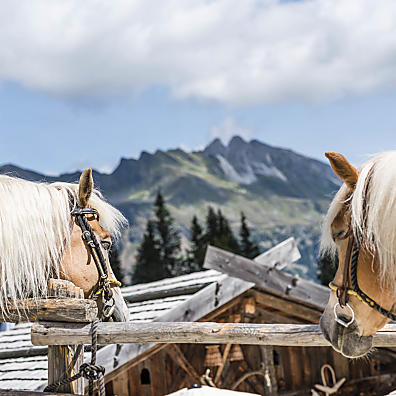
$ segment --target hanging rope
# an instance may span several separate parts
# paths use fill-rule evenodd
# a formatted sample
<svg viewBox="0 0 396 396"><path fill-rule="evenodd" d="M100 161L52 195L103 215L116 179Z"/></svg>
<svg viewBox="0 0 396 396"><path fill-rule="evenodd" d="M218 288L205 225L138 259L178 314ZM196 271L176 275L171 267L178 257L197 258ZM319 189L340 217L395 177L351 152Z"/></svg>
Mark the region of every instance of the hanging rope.
<svg viewBox="0 0 396 396"><path fill-rule="evenodd" d="M89 396L93 396L94 385L94 381L98 381L99 385L99 396L105 396L104 375L105 370L103 366L96 365L97 341L97 329L99 321L100 320L96 319L92 322L91 327L92 340L91 343L91 363L85 363L81 365L78 373L71 377L65 377L53 384L47 386L44 390L44 392L52 392L56 391L59 387L70 384L72 382L82 377L88 379L89 383ZM77 360L80 353L81 353L82 347L78 347L76 353L74 358L73 356L73 363ZM70 368L66 371L69 372Z"/></svg>
<svg viewBox="0 0 396 396"><path fill-rule="evenodd" d="M326 396L329 396L337 392L347 379L343 378L336 382L336 377L335 372L332 366L328 364L324 364L321 368L321 374L322 384L315 384L314 387L318 390L325 393ZM313 389L311 389L312 395L316 396L318 393ZM326 383L328 379L331 380L331 384ZM325 371L327 370L329 374L327 378Z"/></svg>
<svg viewBox="0 0 396 396"><path fill-rule="evenodd" d="M208 367L205 372L200 378L201 385L205 385L207 386L216 388L216 386L213 381L212 377L210 375L210 370Z"/></svg>
<svg viewBox="0 0 396 396"><path fill-rule="evenodd" d="M267 381L267 376L269 375L262 370L254 370L256 371L251 371L245 374L241 377L231 386L231 390L233 390L237 389L238 386L248 378L252 376L261 376L265 378Z"/></svg>

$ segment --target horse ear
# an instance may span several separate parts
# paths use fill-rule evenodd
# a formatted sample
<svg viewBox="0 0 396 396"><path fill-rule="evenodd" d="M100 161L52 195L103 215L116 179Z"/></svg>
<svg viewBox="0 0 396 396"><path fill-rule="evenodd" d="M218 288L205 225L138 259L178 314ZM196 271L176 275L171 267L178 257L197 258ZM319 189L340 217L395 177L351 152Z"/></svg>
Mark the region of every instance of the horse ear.
<svg viewBox="0 0 396 396"><path fill-rule="evenodd" d="M350 164L344 156L338 153L334 152L326 152L325 155L329 160L332 168L336 175L352 190L355 188L358 178L358 173L357 169Z"/></svg>
<svg viewBox="0 0 396 396"><path fill-rule="evenodd" d="M81 175L79 182L78 200L81 207L86 207L91 196L93 189L94 186L92 174L92 169L88 167Z"/></svg>

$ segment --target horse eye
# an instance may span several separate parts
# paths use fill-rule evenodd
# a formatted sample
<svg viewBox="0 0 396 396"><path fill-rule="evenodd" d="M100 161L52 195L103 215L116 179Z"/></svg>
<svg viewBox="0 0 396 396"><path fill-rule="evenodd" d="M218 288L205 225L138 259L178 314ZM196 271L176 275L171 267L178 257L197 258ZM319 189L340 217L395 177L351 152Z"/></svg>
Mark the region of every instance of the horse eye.
<svg viewBox="0 0 396 396"><path fill-rule="evenodd" d="M106 250L110 250L110 249L112 245L112 243L108 241L101 241L101 243L102 247Z"/></svg>
<svg viewBox="0 0 396 396"><path fill-rule="evenodd" d="M343 236L345 235L346 231L347 230L342 230L340 231L336 231L332 233L332 237L334 241L338 240L339 239Z"/></svg>

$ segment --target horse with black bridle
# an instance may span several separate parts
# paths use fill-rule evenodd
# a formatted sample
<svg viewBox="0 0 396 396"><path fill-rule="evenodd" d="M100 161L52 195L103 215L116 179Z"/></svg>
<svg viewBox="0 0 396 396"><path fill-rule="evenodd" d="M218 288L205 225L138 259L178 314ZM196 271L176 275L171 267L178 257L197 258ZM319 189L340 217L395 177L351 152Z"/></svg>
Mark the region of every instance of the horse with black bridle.
<svg viewBox="0 0 396 396"><path fill-rule="evenodd" d="M69 280L84 291L85 298L93 298L97 301L101 320L127 321L129 316L128 310L120 291L120 283L115 277L110 266L109 257L112 241L119 237L121 228L128 223L120 212L105 201L100 193L94 189L91 168L82 173L79 184L63 183L36 183L0 174L0 309L6 311L6 302L47 296L47 282L50 277Z"/></svg>
<svg viewBox="0 0 396 396"><path fill-rule="evenodd" d="M390 320L396 320L395 304L396 300L396 151L391 151L375 155L358 169L351 165L341 154L330 152L326 154L336 175L344 182L331 204L324 223L321 245L322 251L334 255L338 252L339 264L334 280L329 285L331 290L329 302L321 318L320 325L325 337L337 351L348 357L359 357L364 355L372 348L372 336Z"/></svg>

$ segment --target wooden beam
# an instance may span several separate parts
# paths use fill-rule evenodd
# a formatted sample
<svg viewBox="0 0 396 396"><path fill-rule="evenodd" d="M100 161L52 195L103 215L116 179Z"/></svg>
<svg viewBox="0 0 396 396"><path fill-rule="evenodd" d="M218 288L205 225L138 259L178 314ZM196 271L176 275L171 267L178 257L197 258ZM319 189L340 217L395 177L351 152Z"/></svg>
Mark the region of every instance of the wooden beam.
<svg viewBox="0 0 396 396"><path fill-rule="evenodd" d="M48 348L45 346L35 347L31 346L31 347L24 348L19 350L17 349L6 350L0 351L0 359L4 359L13 358L13 359L23 357L30 357L37 356L46 355L47 353Z"/></svg>
<svg viewBox="0 0 396 396"><path fill-rule="evenodd" d="M199 319L199 321L203 322L207 322L214 321L219 322L218 318L224 314L226 314L234 308L234 307L240 305L243 300L245 293L240 296L235 298L228 302L222 305L218 308L203 317L203 318ZM241 321L241 314L231 314L231 318L229 321L236 323ZM238 320L236 319L238 316Z"/></svg>
<svg viewBox="0 0 396 396"><path fill-rule="evenodd" d="M174 288L170 287L166 290L162 289L158 290L144 290L139 292L128 294L124 293L123 298L129 302L139 302L168 297L169 296L175 296L193 294L197 292L213 282L214 281L209 281L205 283L196 284L181 286Z"/></svg>
<svg viewBox="0 0 396 396"><path fill-rule="evenodd" d="M296 302L283 296L278 296L264 291L254 290L253 292L257 305L265 309L267 308L274 309L297 318L302 318L305 322L309 321L314 324L319 323L320 316L322 315L322 310L313 308L308 306L301 303Z"/></svg>
<svg viewBox="0 0 396 396"><path fill-rule="evenodd" d="M77 348L75 346L67 345L52 345L48 347L48 384L50 385L64 378L65 374L70 377L76 374L79 370L80 365L83 363L83 359L79 358L75 359L74 364L72 363ZM84 394L83 379L79 379L72 383L59 387L58 390L64 392L70 392L81 395ZM83 352L81 352L82 356Z"/></svg>
<svg viewBox="0 0 396 396"><path fill-rule="evenodd" d="M81 344L80 349L72 343L64 343L59 340L56 343L48 347L48 384L51 385L65 378L65 376L70 377L74 376L79 370L84 360L84 348ZM64 305L70 305L70 303L77 305L79 301L87 301L80 298L84 293L72 283L68 281L56 279L51 279L49 283L49 295L56 296L65 296L62 300ZM84 379L81 378L73 382L59 387L56 391L72 393L79 395L84 394ZM63 307L57 309L63 311Z"/></svg>
<svg viewBox="0 0 396 396"><path fill-rule="evenodd" d="M252 321L254 320L256 312L256 301L254 297L252 296L246 296L243 301L243 315L244 319L243 321L247 322Z"/></svg>
<svg viewBox="0 0 396 396"><path fill-rule="evenodd" d="M272 324L280 324L278 323L287 324L311 324L307 322L295 317L284 316L281 312L275 311L265 310L261 308L257 308L257 315L255 323Z"/></svg>
<svg viewBox="0 0 396 396"><path fill-rule="evenodd" d="M222 362L220 366L218 367L215 378L214 379L214 383L218 385L219 380L222 373L226 364L230 350L231 350L232 344L227 344L225 347L222 357Z"/></svg>
<svg viewBox="0 0 396 396"><path fill-rule="evenodd" d="M192 379L200 383L200 376L190 362L188 361L178 345L174 344L173 343L166 351L167 353L175 363L179 365L190 377Z"/></svg>
<svg viewBox="0 0 396 396"><path fill-rule="evenodd" d="M260 264L265 265L269 267L275 268L279 270L296 261L300 259L301 255L298 249L295 239L291 237L275 246L265 252L254 258L254 261Z"/></svg>
<svg viewBox="0 0 396 396"><path fill-rule="evenodd" d="M84 293L82 289L76 286L71 282L66 280L50 278L48 281L48 296L60 298L62 297L66 298L67 297L80 299L84 299Z"/></svg>
<svg viewBox="0 0 396 396"><path fill-rule="evenodd" d="M137 344L119 344L117 348L123 348L123 355L120 360L118 356L112 356L110 351L107 353L108 357L107 361L100 360L102 364L108 362L111 360L117 364L110 367L108 363L107 364L108 369L106 371L106 381L109 381L116 377L121 371L126 369L126 367L130 368L150 358L162 350L170 346L170 344L145 344L141 345ZM227 303L223 304L223 300L220 300L220 307L199 319L201 321L205 322L215 320L220 315L227 310L238 304L242 301L243 294L239 297L235 298ZM98 353L98 357L102 353L107 352L109 349L114 347L114 345L109 345L108 347L100 349ZM198 311L194 311L194 314L198 317L202 313ZM130 351L130 358L128 361L127 354ZM174 318L167 316L170 322ZM176 317L174 317L175 321L181 320ZM37 348L46 348L44 347L34 347ZM190 298L196 298L194 295ZM241 316L239 313L239 321ZM235 322L238 320L233 320L231 321ZM140 347L140 351L136 349Z"/></svg>
<svg viewBox="0 0 396 396"><path fill-rule="evenodd" d="M273 396L278 394L277 381L274 364L274 359L273 350L272 346L260 346L260 350L262 361L264 373L265 373L264 378L265 395Z"/></svg>
<svg viewBox="0 0 396 396"><path fill-rule="evenodd" d="M183 322L161 323L157 322L141 323L100 323L98 327L98 344L126 344L131 343L142 344L155 342L160 343L237 344L287 346L325 346L330 345L324 338L318 325L270 324L228 323ZM52 345L65 344L72 345L89 343L91 339L90 333L91 325L54 322L33 323L31 334L32 345ZM388 324L374 336L374 347L396 347L396 324Z"/></svg>
<svg viewBox="0 0 396 396"><path fill-rule="evenodd" d="M128 395L128 385L129 387L128 380L128 371L124 370L112 380L113 390L113 394L116 395L122 396L123 395Z"/></svg>
<svg viewBox="0 0 396 396"><path fill-rule="evenodd" d="M61 298L45 298L41 299L32 299L17 301L13 303L9 302L6 306L5 310L0 312L0 322L20 322L51 321L90 322L96 317L98 312L96 302L92 300Z"/></svg>
<svg viewBox="0 0 396 396"><path fill-rule="evenodd" d="M328 302L329 294L329 289L316 283L299 278L270 267L238 255L223 250L215 247L209 246L206 253L205 259L204 268L213 269L217 270L232 277L252 283L266 290L284 294L304 303L309 303L319 308L324 308Z"/></svg>
<svg viewBox="0 0 396 396"><path fill-rule="evenodd" d="M215 311L218 315L228 303L233 304L232 300L241 295L255 285L253 283L233 278L226 275L222 275L217 280L198 292L190 296L188 299L156 318L156 322L163 322L182 321L191 322L199 320L207 315L211 316ZM112 378L113 370L119 371L121 365L133 366L139 362L145 360L146 356L156 352L167 346L165 345L156 345L152 344L135 344L111 345L98 351L97 359L97 363L104 366L106 370L106 378Z"/></svg>

